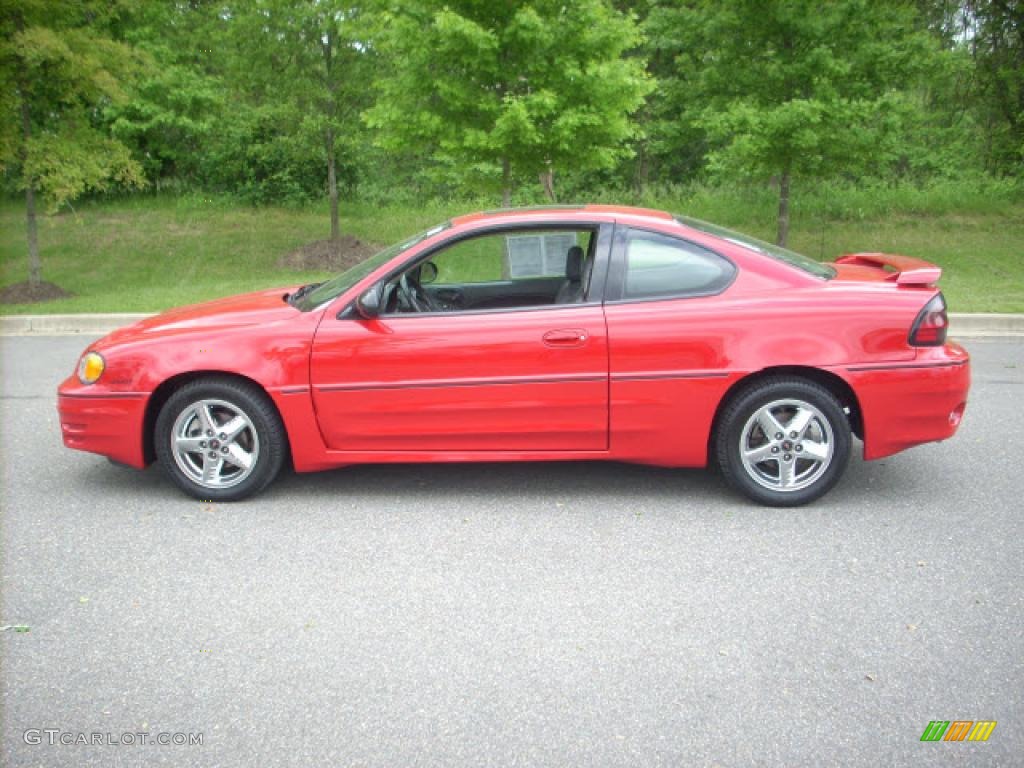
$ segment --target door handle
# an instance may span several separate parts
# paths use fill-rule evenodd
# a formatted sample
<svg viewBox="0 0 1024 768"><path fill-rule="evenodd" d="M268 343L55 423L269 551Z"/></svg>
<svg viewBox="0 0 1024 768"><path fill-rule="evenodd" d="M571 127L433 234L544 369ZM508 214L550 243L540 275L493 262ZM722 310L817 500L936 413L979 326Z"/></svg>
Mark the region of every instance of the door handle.
<svg viewBox="0 0 1024 768"><path fill-rule="evenodd" d="M546 332L542 338L545 345L556 347L575 347L582 346L587 340L589 335L585 329L558 329Z"/></svg>

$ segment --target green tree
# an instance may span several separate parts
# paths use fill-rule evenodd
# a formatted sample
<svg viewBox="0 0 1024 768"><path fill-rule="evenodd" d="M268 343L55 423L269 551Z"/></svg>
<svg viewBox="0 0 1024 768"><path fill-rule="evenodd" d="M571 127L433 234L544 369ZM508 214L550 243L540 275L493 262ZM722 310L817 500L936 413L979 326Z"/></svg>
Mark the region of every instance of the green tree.
<svg viewBox="0 0 1024 768"><path fill-rule="evenodd" d="M143 166L147 179L159 188L165 182L198 184L204 179L203 169L210 153L209 140L229 116L225 106L223 47L218 39L223 22L219 14L223 6L210 0L192 0L186 3L169 3L162 0L136 0L120 21L124 40L153 61L125 99L106 106L101 115L111 135L130 147Z"/></svg>
<svg viewBox="0 0 1024 768"><path fill-rule="evenodd" d="M226 38L231 48L225 73L234 92L251 110L252 121L260 122L260 115L275 114L282 143L273 149L295 154L296 144L306 145L304 152L308 158L322 157L330 208L330 238L336 241L340 236L339 205L339 159L353 154L362 137L361 111L367 104L367 70L371 56L363 39L362 4L349 0L237 0L226 15Z"/></svg>
<svg viewBox="0 0 1024 768"><path fill-rule="evenodd" d="M639 41L639 30L631 18L618 12L605 0L581 0L569 4L553 0L515 0L487 3L476 0L404 0L395 11L383 14L379 42L389 65L377 82L377 100L366 116L368 124L379 131L379 144L394 152L427 152L435 168L476 186L501 189L503 206L510 206L514 176L528 174L540 179L549 198L554 199L553 173L559 169L608 168L629 151L626 142L635 132L629 116L639 107L650 86L640 61L622 55Z"/></svg>
<svg viewBox="0 0 1024 768"><path fill-rule="evenodd" d="M986 147L990 170L997 172L1019 174L1024 170L1024 4L1016 0L964 0L964 14L967 18L969 46L976 65L982 119L986 129Z"/></svg>
<svg viewBox="0 0 1024 768"><path fill-rule="evenodd" d="M644 110L646 139L641 155L642 162L638 169L637 187L642 189L649 174L663 181L680 182L691 180L704 170L708 150L706 133L701 118L707 102L699 92L701 74L707 54L702 19L692 5L662 0L649 0L650 7L644 17L644 52L649 72L658 82L658 90L649 97Z"/></svg>
<svg viewBox="0 0 1024 768"><path fill-rule="evenodd" d="M778 181L779 193L777 242L784 245L788 237L790 192L793 178L831 176L843 172L861 172L892 160L893 139L899 134L902 115L914 105L897 93L925 68L935 48L927 34L918 29L914 5L896 0L735 0L727 4L707 0L660 15L657 33L662 39L674 34L700 48L696 61L691 50L679 55L680 81L695 86L691 89L675 88L668 93L702 106L697 122L709 141L708 167L713 174L769 177ZM679 110L682 115L694 115L693 106Z"/></svg>
<svg viewBox="0 0 1024 768"><path fill-rule="evenodd" d="M946 54L947 70L930 71L926 81L933 122L946 136L930 137L922 144L929 149L937 148L942 156L968 156L975 166L996 174L1020 174L1024 169L1024 4L1010 0L917 0L923 20Z"/></svg>
<svg viewBox="0 0 1024 768"><path fill-rule="evenodd" d="M126 99L125 84L132 81L144 63L131 48L110 35L123 9L116 3L93 0L66 3L55 0L1 0L0 5L0 89L5 95L0 98L0 166L13 168L25 190L30 291L41 284L41 266L38 247L36 198L39 193L53 210L88 191L105 189L112 183L135 187L145 184L141 168L126 146L97 127L99 109Z"/></svg>

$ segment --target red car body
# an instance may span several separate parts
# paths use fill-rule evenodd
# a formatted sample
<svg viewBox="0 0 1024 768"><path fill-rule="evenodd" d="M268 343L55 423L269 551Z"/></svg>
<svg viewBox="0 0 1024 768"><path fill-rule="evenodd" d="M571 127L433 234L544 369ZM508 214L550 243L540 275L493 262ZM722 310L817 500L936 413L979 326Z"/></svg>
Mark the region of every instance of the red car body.
<svg viewBox="0 0 1024 768"><path fill-rule="evenodd" d="M958 427L969 389L969 357L960 345L913 346L907 336L923 308L937 293L938 267L905 257L865 253L837 260L833 279L822 279L731 240L685 225L668 214L640 209L587 206L576 208L510 211L464 216L377 268L325 306L303 312L282 300L283 289L263 291L169 311L112 333L88 347L104 356L107 370L95 384L85 385L73 374L59 387L58 406L64 443L141 469L153 460L153 425L160 407L177 385L211 371L253 381L271 397L285 427L294 469L303 472L366 462L422 462L608 459L678 467L705 467L716 415L730 393L747 380L775 372L805 376L830 388L848 409L866 459L884 457L915 445L950 438ZM517 226L598 226L607 241L607 274L615 271L625 227L679 237L717 252L737 267L732 284L716 295L660 300L610 301L597 294L589 303L501 311L361 318L345 311L370 285L438 245L470 234Z"/></svg>

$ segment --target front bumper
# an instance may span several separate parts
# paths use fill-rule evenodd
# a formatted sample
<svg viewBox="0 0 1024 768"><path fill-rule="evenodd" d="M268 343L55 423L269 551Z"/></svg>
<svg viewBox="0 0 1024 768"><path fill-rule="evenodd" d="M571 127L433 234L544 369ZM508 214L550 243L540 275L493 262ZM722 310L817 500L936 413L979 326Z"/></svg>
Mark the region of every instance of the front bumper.
<svg viewBox="0 0 1024 768"><path fill-rule="evenodd" d="M147 397L147 393L122 393L95 391L83 386L72 376L61 385L58 391L57 407L64 445L70 448L101 454L121 463L140 468L146 467L143 445L143 431Z"/></svg>
<svg viewBox="0 0 1024 768"><path fill-rule="evenodd" d="M954 435L960 424L966 405L970 383L970 366L968 352L951 341L942 347L920 351L915 360L897 364L847 368L850 382L859 399L864 425L864 459L882 458L919 444L944 440Z"/></svg>

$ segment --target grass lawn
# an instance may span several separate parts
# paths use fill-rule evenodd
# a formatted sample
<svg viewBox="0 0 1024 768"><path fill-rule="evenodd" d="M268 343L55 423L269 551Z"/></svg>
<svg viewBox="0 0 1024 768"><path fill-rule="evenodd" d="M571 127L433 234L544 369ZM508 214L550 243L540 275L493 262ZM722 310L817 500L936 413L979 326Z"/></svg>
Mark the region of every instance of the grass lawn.
<svg viewBox="0 0 1024 768"><path fill-rule="evenodd" d="M0 313L147 312L246 291L322 279L325 273L289 271L276 266L281 254L327 235L328 223L325 209L257 208L215 200L140 197L84 204L73 213L39 217L39 239L44 278L73 293L73 297L37 304L0 305ZM816 258L827 259L855 250L890 251L920 257L941 265L944 273L941 283L952 311L995 312L1024 312L1024 201L993 206L993 210L893 213L860 219L794 216L790 247ZM368 242L387 245L477 206L461 204L387 208L366 204L343 205L342 230ZM0 202L0 284L5 286L27 279L24 209L20 201ZM761 207L721 209L706 197L679 202L661 201L666 208L731 226L764 239L772 239L773 221Z"/></svg>
<svg viewBox="0 0 1024 768"><path fill-rule="evenodd" d="M939 282L952 312L1024 312L1024 204L1006 214L947 215L938 217L901 215L874 221L833 221L818 229L801 229L791 234L790 248L821 260L831 259L842 253L858 251L878 251L904 254L924 259L943 267L943 276ZM770 230L759 233L770 239Z"/></svg>

